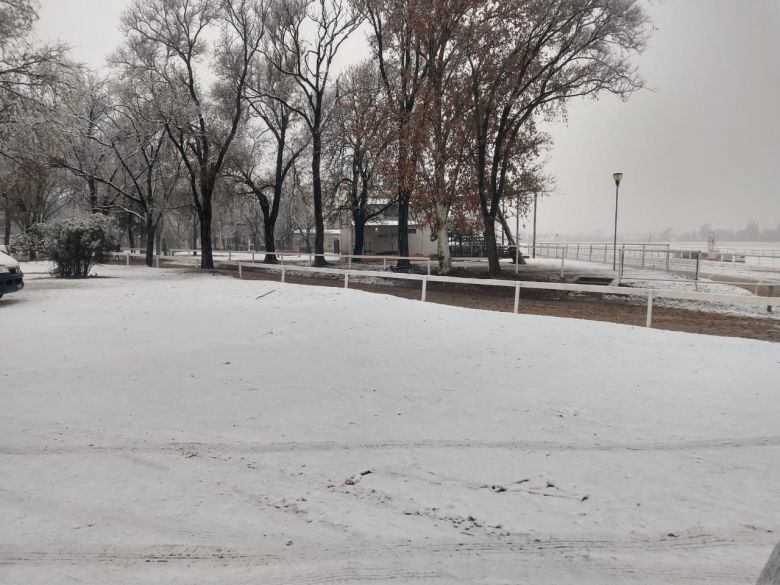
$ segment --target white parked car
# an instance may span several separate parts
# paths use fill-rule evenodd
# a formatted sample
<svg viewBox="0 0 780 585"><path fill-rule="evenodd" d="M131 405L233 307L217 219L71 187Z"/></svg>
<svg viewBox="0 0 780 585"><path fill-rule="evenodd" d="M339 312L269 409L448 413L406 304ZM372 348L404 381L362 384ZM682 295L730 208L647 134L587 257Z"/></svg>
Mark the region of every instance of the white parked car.
<svg viewBox="0 0 780 585"><path fill-rule="evenodd" d="M19 263L2 249L0 249L0 299L6 294L19 291L24 287L23 276Z"/></svg>

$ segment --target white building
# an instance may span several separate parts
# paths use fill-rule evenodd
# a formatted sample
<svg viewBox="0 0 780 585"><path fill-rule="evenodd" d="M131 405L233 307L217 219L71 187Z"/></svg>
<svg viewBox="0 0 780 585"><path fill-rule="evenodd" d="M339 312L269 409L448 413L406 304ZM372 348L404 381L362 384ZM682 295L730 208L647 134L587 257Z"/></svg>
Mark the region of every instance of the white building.
<svg viewBox="0 0 780 585"><path fill-rule="evenodd" d="M364 255L387 255L398 254L398 220L376 219L368 223L365 228L364 239ZM431 240L431 229L427 226L421 226L410 219L408 230L409 242L409 256L415 256L428 257L437 253L437 242ZM343 254L352 253L354 237L354 225L350 221L340 230L340 246Z"/></svg>
<svg viewBox="0 0 780 585"><path fill-rule="evenodd" d="M330 253L339 254L343 248L340 241L342 231L338 229L326 229L324 232L324 253ZM303 252L307 251L306 239L304 235L299 232L292 233L292 242L291 249L296 251ZM312 250L314 247L314 243L315 235L313 229L309 235Z"/></svg>

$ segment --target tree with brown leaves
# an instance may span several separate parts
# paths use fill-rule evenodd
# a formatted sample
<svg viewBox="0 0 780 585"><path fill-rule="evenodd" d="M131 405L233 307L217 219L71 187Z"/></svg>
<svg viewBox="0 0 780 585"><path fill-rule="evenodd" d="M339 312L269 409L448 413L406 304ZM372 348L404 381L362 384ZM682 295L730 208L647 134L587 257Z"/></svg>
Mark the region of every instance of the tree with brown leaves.
<svg viewBox="0 0 780 585"><path fill-rule="evenodd" d="M562 111L568 101L575 98L609 92L625 99L643 84L630 60L631 54L643 50L648 33L648 20L638 0L526 0L507 2L485 0L479 10L473 12L464 33L464 50L466 54L466 86L471 103L467 121L473 134L477 188L490 274L500 273L495 228L502 200L513 178L514 161L517 149L533 137L535 116Z"/></svg>

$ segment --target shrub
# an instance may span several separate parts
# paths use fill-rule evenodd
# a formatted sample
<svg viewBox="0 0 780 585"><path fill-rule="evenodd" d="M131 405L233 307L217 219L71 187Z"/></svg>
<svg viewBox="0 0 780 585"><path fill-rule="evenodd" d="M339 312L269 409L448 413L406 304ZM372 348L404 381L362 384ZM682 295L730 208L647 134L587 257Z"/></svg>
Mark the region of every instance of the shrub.
<svg viewBox="0 0 780 585"><path fill-rule="evenodd" d="M31 261L36 260L39 254L45 254L45 234L46 224L34 224L24 232L17 234L12 238L11 245L11 250L13 255L26 258Z"/></svg>
<svg viewBox="0 0 780 585"><path fill-rule="evenodd" d="M60 278L86 278L92 267L107 260L115 243L115 225L113 219L97 214L88 217L59 219L43 226L44 248L47 255L54 264L53 274Z"/></svg>

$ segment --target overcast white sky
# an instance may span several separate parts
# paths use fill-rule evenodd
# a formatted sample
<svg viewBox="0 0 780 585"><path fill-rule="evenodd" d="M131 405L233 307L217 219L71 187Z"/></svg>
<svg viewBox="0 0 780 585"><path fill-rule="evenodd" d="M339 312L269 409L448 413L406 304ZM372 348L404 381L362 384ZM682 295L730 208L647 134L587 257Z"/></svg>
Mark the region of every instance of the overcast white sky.
<svg viewBox="0 0 780 585"><path fill-rule="evenodd" d="M539 205L539 231L565 234L596 232L611 233L614 209L613 171L624 171L620 203L620 232L635 234L671 228L682 231L694 229L707 222L722 228L740 228L753 218L763 227L775 227L780 219L780 0L666 0L648 6L657 29L645 54L636 60L652 91L642 91L626 103L605 95L600 101L572 104L568 122L552 128L555 145L548 168L558 179L558 191ZM116 26L127 0L42 0L39 34L45 40L60 39L72 45L76 58L98 68L106 55L122 40ZM359 54L364 47L356 40L346 50Z"/></svg>

